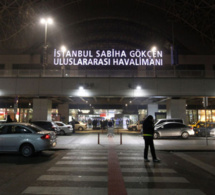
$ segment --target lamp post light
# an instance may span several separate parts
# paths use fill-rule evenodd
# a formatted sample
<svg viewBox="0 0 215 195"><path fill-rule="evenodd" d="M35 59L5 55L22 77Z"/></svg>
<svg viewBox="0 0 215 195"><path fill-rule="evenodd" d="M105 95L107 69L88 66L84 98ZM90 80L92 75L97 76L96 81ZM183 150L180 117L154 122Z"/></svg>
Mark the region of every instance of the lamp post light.
<svg viewBox="0 0 215 195"><path fill-rule="evenodd" d="M64 45L63 46L62 45L60 49L62 52L62 68L61 66L62 75L64 78L65 72L64 59L64 55L67 49Z"/></svg>
<svg viewBox="0 0 215 195"><path fill-rule="evenodd" d="M154 54L154 52L158 51L157 50L157 47L155 46L154 45L151 49L151 50L153 53L153 59L154 61L155 62ZM154 76L155 78L156 76L156 72L155 63L154 63L153 70Z"/></svg>
<svg viewBox="0 0 215 195"><path fill-rule="evenodd" d="M50 18L43 18L40 20L41 24L44 24L45 26L45 37L44 42L43 57L43 61L42 63L44 71L45 71L45 67L46 67L48 62L47 55L47 50L48 46L47 42L47 38L48 24L53 24L53 20Z"/></svg>

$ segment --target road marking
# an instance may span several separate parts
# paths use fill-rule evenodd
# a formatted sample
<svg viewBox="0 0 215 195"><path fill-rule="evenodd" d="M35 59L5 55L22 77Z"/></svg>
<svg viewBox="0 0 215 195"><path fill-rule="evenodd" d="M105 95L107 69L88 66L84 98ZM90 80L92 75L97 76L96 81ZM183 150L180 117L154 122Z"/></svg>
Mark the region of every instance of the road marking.
<svg viewBox="0 0 215 195"><path fill-rule="evenodd" d="M101 162L103 161L59 161L55 164L61 165L65 164L70 165L107 165L107 161Z"/></svg>
<svg viewBox="0 0 215 195"><path fill-rule="evenodd" d="M215 176L215 167L207 164L203 162L188 155L183 153L175 153L173 154L193 164L206 171L210 173Z"/></svg>
<svg viewBox="0 0 215 195"><path fill-rule="evenodd" d="M106 188L93 188L89 187L87 188L83 187L77 188L79 187L38 187L30 186L22 193L25 194L40 194L40 195L44 194L48 194L52 195L53 194L58 195L56 194L65 195L73 195L71 194L78 195L76 194L81 195L91 194L94 195L107 195L108 193L108 189Z"/></svg>
<svg viewBox="0 0 215 195"><path fill-rule="evenodd" d="M114 147L114 142L113 137L109 137L108 140L110 145L109 146L108 163L108 195L127 195L126 189L122 174L118 158L117 153Z"/></svg>
<svg viewBox="0 0 215 195"><path fill-rule="evenodd" d="M81 159L86 160L91 159L98 160L96 159L100 160L98 159L107 160L107 157L94 157L80 156L66 156L61 159Z"/></svg>
<svg viewBox="0 0 215 195"><path fill-rule="evenodd" d="M82 181L101 182L107 182L108 180L107 176L86 176L78 175L80 176L66 175L44 175L40 176L37 180L48 181L71 181L78 182Z"/></svg>
<svg viewBox="0 0 215 195"><path fill-rule="evenodd" d="M196 195L204 195L206 194L201 191L197 189L127 189L127 191L128 195L158 195L158 194L161 195L189 195L187 194Z"/></svg>
<svg viewBox="0 0 215 195"><path fill-rule="evenodd" d="M107 168L103 168L91 167L77 167L71 166L73 167L52 167L49 169L48 170L48 171L59 172L59 171L66 172L74 172L72 171L77 172L75 171L80 172L107 172L108 170Z"/></svg>
<svg viewBox="0 0 215 195"><path fill-rule="evenodd" d="M122 156L124 157L120 156L119 156L119 159L122 160L143 160L143 157L128 157L130 156L127 157Z"/></svg>
<svg viewBox="0 0 215 195"><path fill-rule="evenodd" d="M124 177L124 181L127 182L139 182L137 183L142 182L159 182L160 184L160 182L164 183L162 182L167 183L189 183L189 181L182 177L154 177L142 176L140 177Z"/></svg>
<svg viewBox="0 0 215 195"><path fill-rule="evenodd" d="M66 154L69 155L76 155L74 156L80 155L78 156L82 155L81 156L83 155L94 156L106 156L109 154L106 152L99 152L96 151L92 152L70 152Z"/></svg>
<svg viewBox="0 0 215 195"><path fill-rule="evenodd" d="M135 161L136 160L132 161L122 161L121 160L120 165L132 165L130 166L135 165L140 165L144 166L144 164L143 160Z"/></svg>
<svg viewBox="0 0 215 195"><path fill-rule="evenodd" d="M121 168L121 170L124 174L126 172L133 173L131 172L140 173L151 173L149 172L156 173L176 173L176 171L172 169L164 168L154 168L150 169L142 168Z"/></svg>

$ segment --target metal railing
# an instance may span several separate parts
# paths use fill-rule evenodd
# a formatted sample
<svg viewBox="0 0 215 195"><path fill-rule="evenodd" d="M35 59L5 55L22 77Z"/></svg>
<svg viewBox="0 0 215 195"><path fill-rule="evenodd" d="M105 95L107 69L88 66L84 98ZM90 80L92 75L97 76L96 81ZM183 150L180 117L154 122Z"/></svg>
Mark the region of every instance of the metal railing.
<svg viewBox="0 0 215 195"><path fill-rule="evenodd" d="M62 70L39 70L29 69L27 70L0 70L0 77L114 77L146 77L151 78L149 77L170 78L200 78L209 77L214 78L215 75L213 70L210 74L206 74L206 72L202 70L175 70L177 71L171 70L155 70L157 71L151 70L65 70L63 73Z"/></svg>

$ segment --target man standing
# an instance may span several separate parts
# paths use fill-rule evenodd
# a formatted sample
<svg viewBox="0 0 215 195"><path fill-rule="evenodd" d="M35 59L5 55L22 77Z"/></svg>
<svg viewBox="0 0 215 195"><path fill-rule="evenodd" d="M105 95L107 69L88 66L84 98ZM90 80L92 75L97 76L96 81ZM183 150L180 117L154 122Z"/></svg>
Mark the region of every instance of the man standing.
<svg viewBox="0 0 215 195"><path fill-rule="evenodd" d="M149 115L143 122L143 135L145 142L144 157L144 161L146 162L150 162L148 158L148 149L150 145L150 149L153 160L153 162L160 162L159 158L158 160L156 156L153 140L154 130L154 125L153 116Z"/></svg>

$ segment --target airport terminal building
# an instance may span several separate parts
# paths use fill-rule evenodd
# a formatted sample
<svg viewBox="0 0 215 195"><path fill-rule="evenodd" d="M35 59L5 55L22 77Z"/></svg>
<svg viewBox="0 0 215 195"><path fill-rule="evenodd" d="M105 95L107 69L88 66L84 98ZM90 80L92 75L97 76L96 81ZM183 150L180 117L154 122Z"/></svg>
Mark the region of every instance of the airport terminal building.
<svg viewBox="0 0 215 195"><path fill-rule="evenodd" d="M26 122L33 120L61 120L67 123L73 119L86 122L90 119L97 118L114 119L118 125L126 126L126 121L136 122L141 120L151 113L156 119L165 118L182 118L187 125L200 120L215 121L215 103L214 99L215 93L215 63L214 46L212 41L214 37L209 37L203 26L197 29L187 23L191 21L189 17L182 16L178 19L174 9L171 13L167 12L172 5L161 5L156 1L151 4L139 1L130 2L126 0L123 5L119 2L112 5L93 1L92 3L98 10L92 13L87 8L87 1L73 3L63 8L59 5L59 12L55 13L53 5L49 5L50 13L55 14L54 25L45 22L45 43L44 39L44 26L34 21L34 25L27 26L25 30L21 30L22 21L19 21L21 34L17 28L14 34L8 26L8 38L5 33L1 41L0 56L0 120L4 120L9 113L15 121ZM146 14L147 10L156 13L152 18ZM122 6L119 12L114 9L118 6ZM76 10L77 3L82 12ZM65 45L67 47L62 50L61 45ZM63 13L68 11L69 17ZM160 5L158 7L152 6L152 4ZM36 6L31 8L38 11ZM3 35L3 28L0 33ZM111 12L103 11L107 9Z"/></svg>

